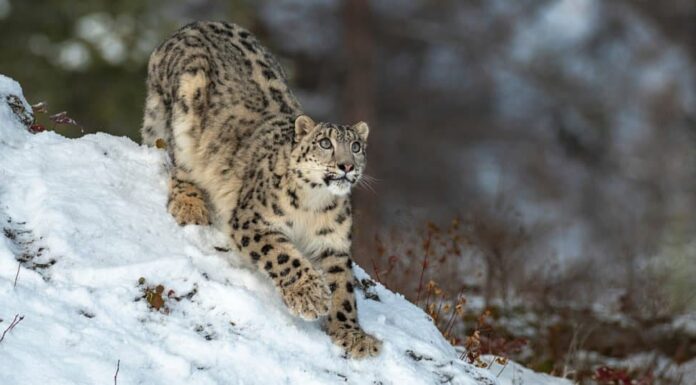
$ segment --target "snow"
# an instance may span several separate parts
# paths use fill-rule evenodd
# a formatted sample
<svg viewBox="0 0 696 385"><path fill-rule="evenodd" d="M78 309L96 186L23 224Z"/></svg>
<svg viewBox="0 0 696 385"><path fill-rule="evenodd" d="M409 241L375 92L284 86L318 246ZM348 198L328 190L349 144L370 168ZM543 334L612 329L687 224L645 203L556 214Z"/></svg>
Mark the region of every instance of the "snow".
<svg viewBox="0 0 696 385"><path fill-rule="evenodd" d="M25 111L32 111L29 103L24 99L20 85L12 79L0 74L0 131L0 145L7 144L11 144L17 140L28 135L23 126L20 117L15 114L9 104L12 100L17 105L17 101L24 107ZM4 126L8 126L9 130L2 130Z"/></svg>
<svg viewBox="0 0 696 385"><path fill-rule="evenodd" d="M622 358L617 358L601 357L608 367L619 368L649 368L653 374L658 374L663 384L696 385L696 359L692 359L688 361L677 363L673 360L673 357L668 357L657 352L641 352ZM590 353L585 352L589 358L591 353Z"/></svg>
<svg viewBox="0 0 696 385"><path fill-rule="evenodd" d="M500 385L573 385L571 381L554 377L544 374L536 373L514 362L509 361L504 365L496 362L495 357L489 356L485 356L482 358L484 362L491 362L490 371L496 375Z"/></svg>
<svg viewBox="0 0 696 385"><path fill-rule="evenodd" d="M347 360L316 322L307 322L289 314L268 278L243 267L233 252L225 251L227 237L211 228L194 226L179 227L166 211L167 161L164 151L140 146L128 139L100 133L71 140L49 131L32 136L4 103L0 102L0 319L0 332L8 328L16 313L25 317L0 343L0 384L79 384L112 382L118 366L118 384L444 384L498 384L494 374L463 362L420 309L378 284L358 291L359 320L365 330L384 341L383 352L373 359ZM151 309L144 297L144 286L164 285L165 309ZM18 83L0 76L0 101L10 94L19 96L27 108ZM357 279L370 279L357 265L354 269ZM379 297L379 301L365 296L365 291Z"/></svg>
<svg viewBox="0 0 696 385"><path fill-rule="evenodd" d="M690 335L696 336L696 314L685 314L676 318L673 322L673 326L675 329L679 329L683 330Z"/></svg>

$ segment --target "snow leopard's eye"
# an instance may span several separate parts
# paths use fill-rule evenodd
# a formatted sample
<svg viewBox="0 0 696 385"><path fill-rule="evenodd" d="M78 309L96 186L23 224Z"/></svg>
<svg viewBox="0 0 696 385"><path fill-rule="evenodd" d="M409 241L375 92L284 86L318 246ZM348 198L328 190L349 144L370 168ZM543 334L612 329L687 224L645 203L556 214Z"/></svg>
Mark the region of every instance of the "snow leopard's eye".
<svg viewBox="0 0 696 385"><path fill-rule="evenodd" d="M324 149L329 149L333 146L332 145L331 141L327 138L324 138L319 141L319 145Z"/></svg>
<svg viewBox="0 0 696 385"><path fill-rule="evenodd" d="M356 153L360 152L361 148L361 147L360 143L356 141L352 143L351 148L352 152Z"/></svg>

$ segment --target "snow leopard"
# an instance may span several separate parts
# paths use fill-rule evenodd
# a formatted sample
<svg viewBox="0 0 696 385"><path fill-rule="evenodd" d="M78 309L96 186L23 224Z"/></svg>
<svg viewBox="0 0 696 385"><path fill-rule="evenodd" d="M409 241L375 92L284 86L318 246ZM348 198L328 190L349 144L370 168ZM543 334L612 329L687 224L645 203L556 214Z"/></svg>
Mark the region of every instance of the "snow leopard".
<svg viewBox="0 0 696 385"><path fill-rule="evenodd" d="M326 331L334 343L343 348L347 357L360 358L378 355L382 342L362 329L358 321L351 253L351 229L352 225L351 190L364 174L369 126L364 122L346 125L327 122L317 122L304 113L298 101L289 88L286 74L272 54L247 29L228 22L195 22L180 29L153 51L149 59L142 136L144 144L165 148L172 162L167 209L179 224L212 225L229 235L230 248L273 282L290 312L307 320L323 319Z"/></svg>

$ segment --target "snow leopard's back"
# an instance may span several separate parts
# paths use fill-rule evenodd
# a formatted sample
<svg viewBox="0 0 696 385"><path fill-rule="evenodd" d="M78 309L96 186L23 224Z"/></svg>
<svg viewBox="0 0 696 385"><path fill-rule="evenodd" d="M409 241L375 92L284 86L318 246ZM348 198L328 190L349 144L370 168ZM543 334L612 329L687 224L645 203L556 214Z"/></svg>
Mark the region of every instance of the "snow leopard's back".
<svg viewBox="0 0 696 385"><path fill-rule="evenodd" d="M183 27L156 49L151 55L148 67L147 96L142 132L143 142L152 146L161 138L160 145L165 145L176 168L190 171L190 177L205 189L216 184L209 182L223 178L233 181L220 191L207 191L213 204L219 206L230 206L236 197L235 192L239 184L233 179L241 180L248 171L258 146L265 142L264 136L282 136L274 145L290 145L295 118L301 114L300 106L288 87L285 73L275 59L250 32L235 24L224 22L196 22Z"/></svg>

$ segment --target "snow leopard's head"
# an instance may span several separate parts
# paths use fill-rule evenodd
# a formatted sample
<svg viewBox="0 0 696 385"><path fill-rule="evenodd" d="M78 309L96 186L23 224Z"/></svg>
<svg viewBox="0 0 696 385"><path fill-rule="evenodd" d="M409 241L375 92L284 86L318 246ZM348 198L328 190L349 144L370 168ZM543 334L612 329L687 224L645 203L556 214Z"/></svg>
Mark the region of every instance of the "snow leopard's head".
<svg viewBox="0 0 696 385"><path fill-rule="evenodd" d="M369 129L367 123L361 122L351 125L339 125L331 123L316 123L305 114L297 118L295 122L295 140L297 144L293 151L292 168L304 182L309 184L313 188L325 188L335 195L346 195L362 176L366 165L366 151Z"/></svg>

